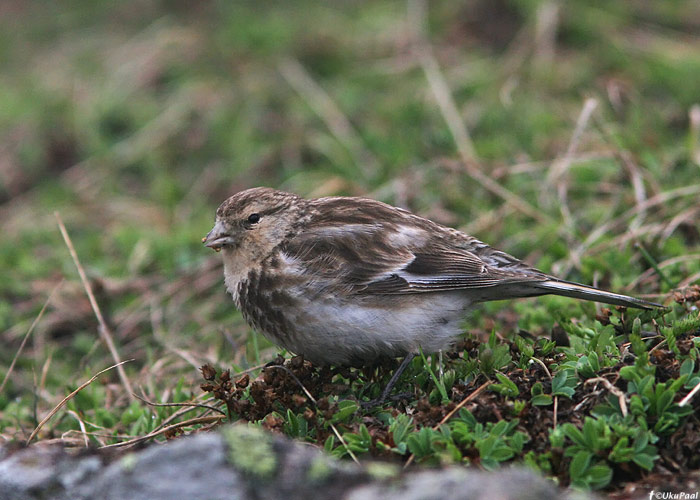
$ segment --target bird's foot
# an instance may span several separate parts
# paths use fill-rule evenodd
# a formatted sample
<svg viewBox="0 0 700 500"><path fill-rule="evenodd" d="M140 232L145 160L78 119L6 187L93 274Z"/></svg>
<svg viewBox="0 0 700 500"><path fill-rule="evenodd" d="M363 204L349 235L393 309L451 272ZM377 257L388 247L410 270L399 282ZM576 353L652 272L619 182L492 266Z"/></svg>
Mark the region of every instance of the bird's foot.
<svg viewBox="0 0 700 500"><path fill-rule="evenodd" d="M383 395L379 397L368 401L360 401L359 403L360 407L364 410L368 410L382 405L387 402L396 402L409 399L415 395L410 392L404 392L392 396L381 394Z"/></svg>

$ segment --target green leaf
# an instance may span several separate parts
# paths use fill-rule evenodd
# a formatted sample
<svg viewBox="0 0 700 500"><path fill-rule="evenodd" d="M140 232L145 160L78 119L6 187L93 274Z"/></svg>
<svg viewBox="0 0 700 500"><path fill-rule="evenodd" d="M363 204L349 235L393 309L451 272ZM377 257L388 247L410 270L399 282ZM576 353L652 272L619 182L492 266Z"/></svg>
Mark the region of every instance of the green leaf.
<svg viewBox="0 0 700 500"><path fill-rule="evenodd" d="M529 436L523 432L517 430L513 435L509 441L509 444L516 454L521 454L523 449L524 444L530 440Z"/></svg>
<svg viewBox="0 0 700 500"><path fill-rule="evenodd" d="M576 384L575 377L572 377L572 381L569 381L567 370L561 370L552 378L552 395L559 395L571 398L575 392L573 387L571 385L575 386Z"/></svg>
<svg viewBox="0 0 700 500"><path fill-rule="evenodd" d="M428 427L423 427L420 431L413 433L407 438L406 442L409 450L419 459L431 455L433 452L432 444L435 436L435 431Z"/></svg>
<svg viewBox="0 0 700 500"><path fill-rule="evenodd" d="M593 456L593 454L586 450L581 450L576 453L573 458L569 466L569 474L572 479L583 478L588 469Z"/></svg>
<svg viewBox="0 0 700 500"><path fill-rule="evenodd" d="M583 429L583 433L585 441L589 449L597 450L597 444L599 436L599 431L596 420L587 417L584 422Z"/></svg>
<svg viewBox="0 0 700 500"><path fill-rule="evenodd" d="M635 453L642 452L647 447L649 440L648 431L640 431L638 435L634 442L633 447Z"/></svg>
<svg viewBox="0 0 700 500"><path fill-rule="evenodd" d="M570 423L565 423L562 427L564 434L575 443L581 447L586 448L587 444L583 434L580 430Z"/></svg>
<svg viewBox="0 0 700 500"><path fill-rule="evenodd" d="M497 463L508 460L514 456L514 451L508 446L503 438L499 436L492 435L476 443L475 446L478 449L481 460L484 467L490 470L494 469L497 465Z"/></svg>
<svg viewBox="0 0 700 500"><path fill-rule="evenodd" d="M530 401L533 406L548 406L552 404L553 400L552 396L545 394L538 394L540 395L533 396Z"/></svg>
<svg viewBox="0 0 700 500"><path fill-rule="evenodd" d="M425 367L434 383L436 388L439 392L443 403L449 401L446 387L443 380L439 380L431 366L428 362L422 350L421 349L420 355Z"/></svg>
<svg viewBox="0 0 700 500"><path fill-rule="evenodd" d="M632 415L637 416L645 416L646 412L646 406L642 398L638 394L633 394L630 398L629 410Z"/></svg>
<svg viewBox="0 0 700 500"><path fill-rule="evenodd" d="M454 421L451 426L453 438L457 443L463 446L470 446L474 442L475 438L471 430L465 422L459 421Z"/></svg>
<svg viewBox="0 0 700 500"><path fill-rule="evenodd" d="M357 410L359 406L356 402L349 400L343 400L338 402L338 409L334 415L332 416L331 421L334 423L346 422Z"/></svg>
<svg viewBox="0 0 700 500"><path fill-rule="evenodd" d="M371 443L371 436L367 428L364 424L362 424L359 429L360 433L360 436L366 441Z"/></svg>
<svg viewBox="0 0 700 500"><path fill-rule="evenodd" d="M600 489L608 485L612 479L613 473L612 469L608 465L599 464L601 465L596 465L589 468L587 474L587 482L591 489Z"/></svg>
<svg viewBox="0 0 700 500"><path fill-rule="evenodd" d="M335 440L335 436L331 434L328 437L325 441L323 446L324 450L328 453L332 452L334 445Z"/></svg>
<svg viewBox="0 0 700 500"><path fill-rule="evenodd" d="M628 381L634 380L636 381L640 379L635 366L624 366L619 371L621 378Z"/></svg>
<svg viewBox="0 0 700 500"><path fill-rule="evenodd" d="M403 414L399 414L395 419L389 426L389 431L392 432L392 436L395 444L399 445L398 444L403 442L413 426L413 422L410 416Z"/></svg>
<svg viewBox="0 0 700 500"><path fill-rule="evenodd" d="M638 453L633 456L632 459L633 462L642 468L648 471L652 470L656 457L649 454L643 453Z"/></svg>
<svg viewBox="0 0 700 500"><path fill-rule="evenodd" d="M367 427L363 424L361 424L358 433L345 433L343 436L348 446L353 452L360 453L367 453L371 447L372 442Z"/></svg>
<svg viewBox="0 0 700 500"><path fill-rule="evenodd" d="M500 383L491 384L490 389L506 397L514 398L519 395L519 391L515 383L510 380L507 376L499 372L498 371L495 375L500 382Z"/></svg>
<svg viewBox="0 0 700 500"><path fill-rule="evenodd" d="M284 426L285 433L291 437L297 437L302 438L306 437L308 430L308 422L301 416L295 415L292 411L288 409L286 415L286 422Z"/></svg>
<svg viewBox="0 0 700 500"><path fill-rule="evenodd" d="M656 390L654 391L654 395L651 399L651 407L650 409L653 414L660 417L669 407L672 404L675 393L674 393L665 389L665 384L657 384Z"/></svg>
<svg viewBox="0 0 700 500"><path fill-rule="evenodd" d="M627 436L622 436L617 442L608 456L611 461L618 462L626 462L630 461L633 455L634 451L633 447L628 446L629 440Z"/></svg>
<svg viewBox="0 0 700 500"><path fill-rule="evenodd" d="M565 433L561 426L550 430L549 435L549 440L552 447L559 449L563 448L565 440Z"/></svg>
<svg viewBox="0 0 700 500"><path fill-rule="evenodd" d="M684 376L685 375L689 376L694 372L695 362L691 359L685 359L681 365L680 370L680 376Z"/></svg>
<svg viewBox="0 0 700 500"><path fill-rule="evenodd" d="M472 412L465 408L461 408L458 414L459 420L463 421L470 429L474 429L475 426L479 423L476 419Z"/></svg>

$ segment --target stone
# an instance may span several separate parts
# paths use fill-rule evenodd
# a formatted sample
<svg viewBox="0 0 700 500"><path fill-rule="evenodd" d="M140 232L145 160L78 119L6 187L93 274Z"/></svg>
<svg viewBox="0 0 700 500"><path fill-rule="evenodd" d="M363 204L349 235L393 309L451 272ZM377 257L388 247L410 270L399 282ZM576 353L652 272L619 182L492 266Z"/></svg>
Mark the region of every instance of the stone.
<svg viewBox="0 0 700 500"><path fill-rule="evenodd" d="M362 465L334 459L316 448L275 435L256 427L239 424L223 427L217 433L201 433L159 444L153 443L140 450L99 450L68 451L58 446L43 446L39 443L23 449L0 447L0 500L198 500L237 500L242 499L297 500L321 499L338 500L430 500L531 499L546 500L566 497L565 492L527 469L508 468L493 472L486 472L455 466L442 469L415 468L406 472L392 464L369 461Z"/></svg>

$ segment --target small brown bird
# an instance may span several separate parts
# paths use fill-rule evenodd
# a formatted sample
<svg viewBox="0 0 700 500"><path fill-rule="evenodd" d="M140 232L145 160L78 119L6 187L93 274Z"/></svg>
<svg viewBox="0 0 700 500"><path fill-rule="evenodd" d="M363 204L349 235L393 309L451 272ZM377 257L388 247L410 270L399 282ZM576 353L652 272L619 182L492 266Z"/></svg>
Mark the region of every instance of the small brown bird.
<svg viewBox="0 0 700 500"><path fill-rule="evenodd" d="M316 363L327 364L365 364L384 356L409 358L421 349L427 353L445 349L461 332L460 324L468 309L477 302L553 294L606 303L647 309L661 306L650 302L559 279L538 270L464 233L375 200L350 197L329 197L307 200L290 193L259 187L239 192L222 203L217 211L215 226L203 240L205 245L223 253L225 284L247 322L274 342Z"/></svg>

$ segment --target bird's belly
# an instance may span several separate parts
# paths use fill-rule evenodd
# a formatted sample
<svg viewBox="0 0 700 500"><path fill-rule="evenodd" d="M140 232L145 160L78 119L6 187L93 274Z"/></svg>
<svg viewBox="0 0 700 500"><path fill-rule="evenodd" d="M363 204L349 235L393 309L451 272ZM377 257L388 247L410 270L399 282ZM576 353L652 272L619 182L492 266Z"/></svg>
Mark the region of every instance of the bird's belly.
<svg viewBox="0 0 700 500"><path fill-rule="evenodd" d="M383 356L395 357L418 351L431 352L446 348L461 331L460 325L470 301L464 294L457 292L442 292L400 296L362 297L331 297L323 299L298 297L288 304L269 305L266 309L271 318L256 318L250 322L272 340L291 351L317 363L345 364L370 361ZM275 328L268 327L274 322Z"/></svg>

